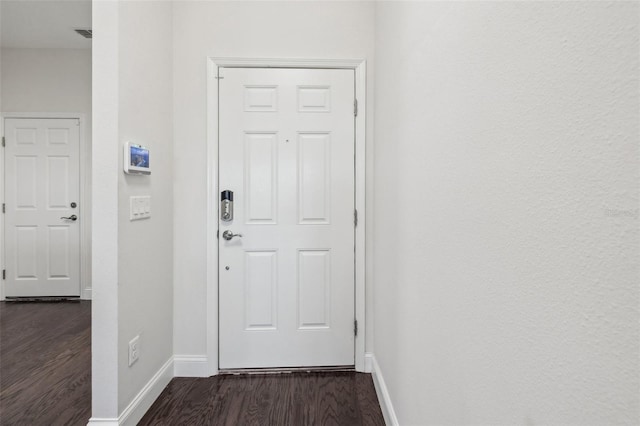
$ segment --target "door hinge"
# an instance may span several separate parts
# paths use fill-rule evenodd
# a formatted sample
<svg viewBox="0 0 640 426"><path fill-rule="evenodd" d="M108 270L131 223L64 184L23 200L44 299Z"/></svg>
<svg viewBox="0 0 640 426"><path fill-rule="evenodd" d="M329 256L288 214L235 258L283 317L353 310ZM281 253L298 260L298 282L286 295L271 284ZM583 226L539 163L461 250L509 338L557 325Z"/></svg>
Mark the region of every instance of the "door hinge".
<svg viewBox="0 0 640 426"><path fill-rule="evenodd" d="M2 147L5 147L5 136L3 136L2 139Z"/></svg>
<svg viewBox="0 0 640 426"><path fill-rule="evenodd" d="M219 239L219 229L218 229L216 234L216 238Z"/></svg>
<svg viewBox="0 0 640 426"><path fill-rule="evenodd" d="M354 335L357 336L358 334L358 323L357 319L355 320L354 321Z"/></svg>
<svg viewBox="0 0 640 426"><path fill-rule="evenodd" d="M358 209L354 210L354 226L357 227L358 223L358 214L357 210Z"/></svg>
<svg viewBox="0 0 640 426"><path fill-rule="evenodd" d="M6 209L6 206L4 202L2 205L2 213L5 213Z"/></svg>
<svg viewBox="0 0 640 426"><path fill-rule="evenodd" d="M354 116L357 117L358 113L358 102L356 98L354 101Z"/></svg>
<svg viewBox="0 0 640 426"><path fill-rule="evenodd" d="M6 278L6 271L4 268L2 274L2 279L5 280Z"/></svg>

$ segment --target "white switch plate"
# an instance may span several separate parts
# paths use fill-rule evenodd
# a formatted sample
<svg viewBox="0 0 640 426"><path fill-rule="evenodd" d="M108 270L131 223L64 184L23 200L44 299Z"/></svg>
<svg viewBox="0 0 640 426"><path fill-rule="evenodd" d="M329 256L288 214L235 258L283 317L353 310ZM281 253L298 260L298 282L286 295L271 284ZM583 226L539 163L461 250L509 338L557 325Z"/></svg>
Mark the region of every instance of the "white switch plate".
<svg viewBox="0 0 640 426"><path fill-rule="evenodd" d="M151 196L130 196L130 221L145 219L151 217Z"/></svg>

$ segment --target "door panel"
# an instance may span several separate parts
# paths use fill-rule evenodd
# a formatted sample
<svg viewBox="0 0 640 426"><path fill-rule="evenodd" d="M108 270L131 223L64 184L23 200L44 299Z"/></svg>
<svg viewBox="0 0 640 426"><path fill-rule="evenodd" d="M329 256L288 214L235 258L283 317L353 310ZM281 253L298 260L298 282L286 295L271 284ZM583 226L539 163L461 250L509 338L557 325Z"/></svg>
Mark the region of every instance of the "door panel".
<svg viewBox="0 0 640 426"><path fill-rule="evenodd" d="M16 239L15 249L10 247L10 252L16 251L16 264L15 273L16 279L37 279L38 261L37 245L38 239L38 229L34 226L18 226L14 228Z"/></svg>
<svg viewBox="0 0 640 426"><path fill-rule="evenodd" d="M277 251L245 251L245 303L244 310L246 313L246 319L245 330L277 330L277 298L278 294L277 289Z"/></svg>
<svg viewBox="0 0 640 426"><path fill-rule="evenodd" d="M245 137L245 184L244 197L246 208L245 224L251 224L276 224L277 188L278 154L277 133L247 133Z"/></svg>
<svg viewBox="0 0 640 426"><path fill-rule="evenodd" d="M79 123L77 119L5 119L5 126L5 233L6 267L5 296L9 297L80 296L79 267L79 221L61 219L73 215L80 216L79 208L72 208L70 203L79 201Z"/></svg>
<svg viewBox="0 0 640 426"><path fill-rule="evenodd" d="M331 305L330 307L331 296L330 292L331 288L331 263L330 250L298 250L298 262L297 266L298 274L297 280L298 286L298 329L330 328Z"/></svg>
<svg viewBox="0 0 640 426"><path fill-rule="evenodd" d="M48 270L47 279L68 279L71 275L69 268L71 264L70 259L70 228L67 226L48 226L48 246L46 251L48 256L47 262Z"/></svg>
<svg viewBox="0 0 640 426"><path fill-rule="evenodd" d="M14 158L16 179L11 182L7 182L8 186L12 186L15 194L15 210L35 210L37 206L37 156L22 156L16 155ZM11 176L6 177L11 181Z"/></svg>
<svg viewBox="0 0 640 426"><path fill-rule="evenodd" d="M298 192L297 197L299 204L298 208L299 214L299 224L330 224L331 178L331 141L329 133L306 133L298 135L298 160L297 164L298 170Z"/></svg>
<svg viewBox="0 0 640 426"><path fill-rule="evenodd" d="M230 222L220 221L219 257L220 275L220 368L246 368L354 365L354 359L354 99L354 74L351 70L245 69L221 69L220 98L219 189L234 191L234 219ZM242 234L228 241L222 237L225 231Z"/></svg>
<svg viewBox="0 0 640 426"><path fill-rule="evenodd" d="M47 207L50 209L63 209L68 208L71 202L69 198L69 172L70 170L69 157L53 156L47 158Z"/></svg>

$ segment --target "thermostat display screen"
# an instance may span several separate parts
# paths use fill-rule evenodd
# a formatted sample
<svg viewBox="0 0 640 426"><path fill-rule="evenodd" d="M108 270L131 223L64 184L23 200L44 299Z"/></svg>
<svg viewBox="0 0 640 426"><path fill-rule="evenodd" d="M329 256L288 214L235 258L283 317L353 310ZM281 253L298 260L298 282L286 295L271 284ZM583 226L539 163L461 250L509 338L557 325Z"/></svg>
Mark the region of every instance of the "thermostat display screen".
<svg viewBox="0 0 640 426"><path fill-rule="evenodd" d="M124 172L128 174L148 175L151 173L150 160L150 149L144 146L127 142L124 145L124 159L123 164Z"/></svg>
<svg viewBox="0 0 640 426"><path fill-rule="evenodd" d="M146 168L150 168L149 157L149 150L142 147L130 146L130 166Z"/></svg>

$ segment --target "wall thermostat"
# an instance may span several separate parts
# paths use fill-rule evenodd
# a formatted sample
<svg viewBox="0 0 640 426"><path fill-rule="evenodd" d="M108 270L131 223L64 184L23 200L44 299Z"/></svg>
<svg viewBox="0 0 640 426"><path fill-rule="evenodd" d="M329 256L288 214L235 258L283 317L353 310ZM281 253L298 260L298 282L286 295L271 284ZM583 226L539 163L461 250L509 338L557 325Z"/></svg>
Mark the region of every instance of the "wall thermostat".
<svg viewBox="0 0 640 426"><path fill-rule="evenodd" d="M125 174L138 174L147 175L151 174L150 161L150 152L148 148L143 146L127 142L124 145L124 162L123 160Z"/></svg>

